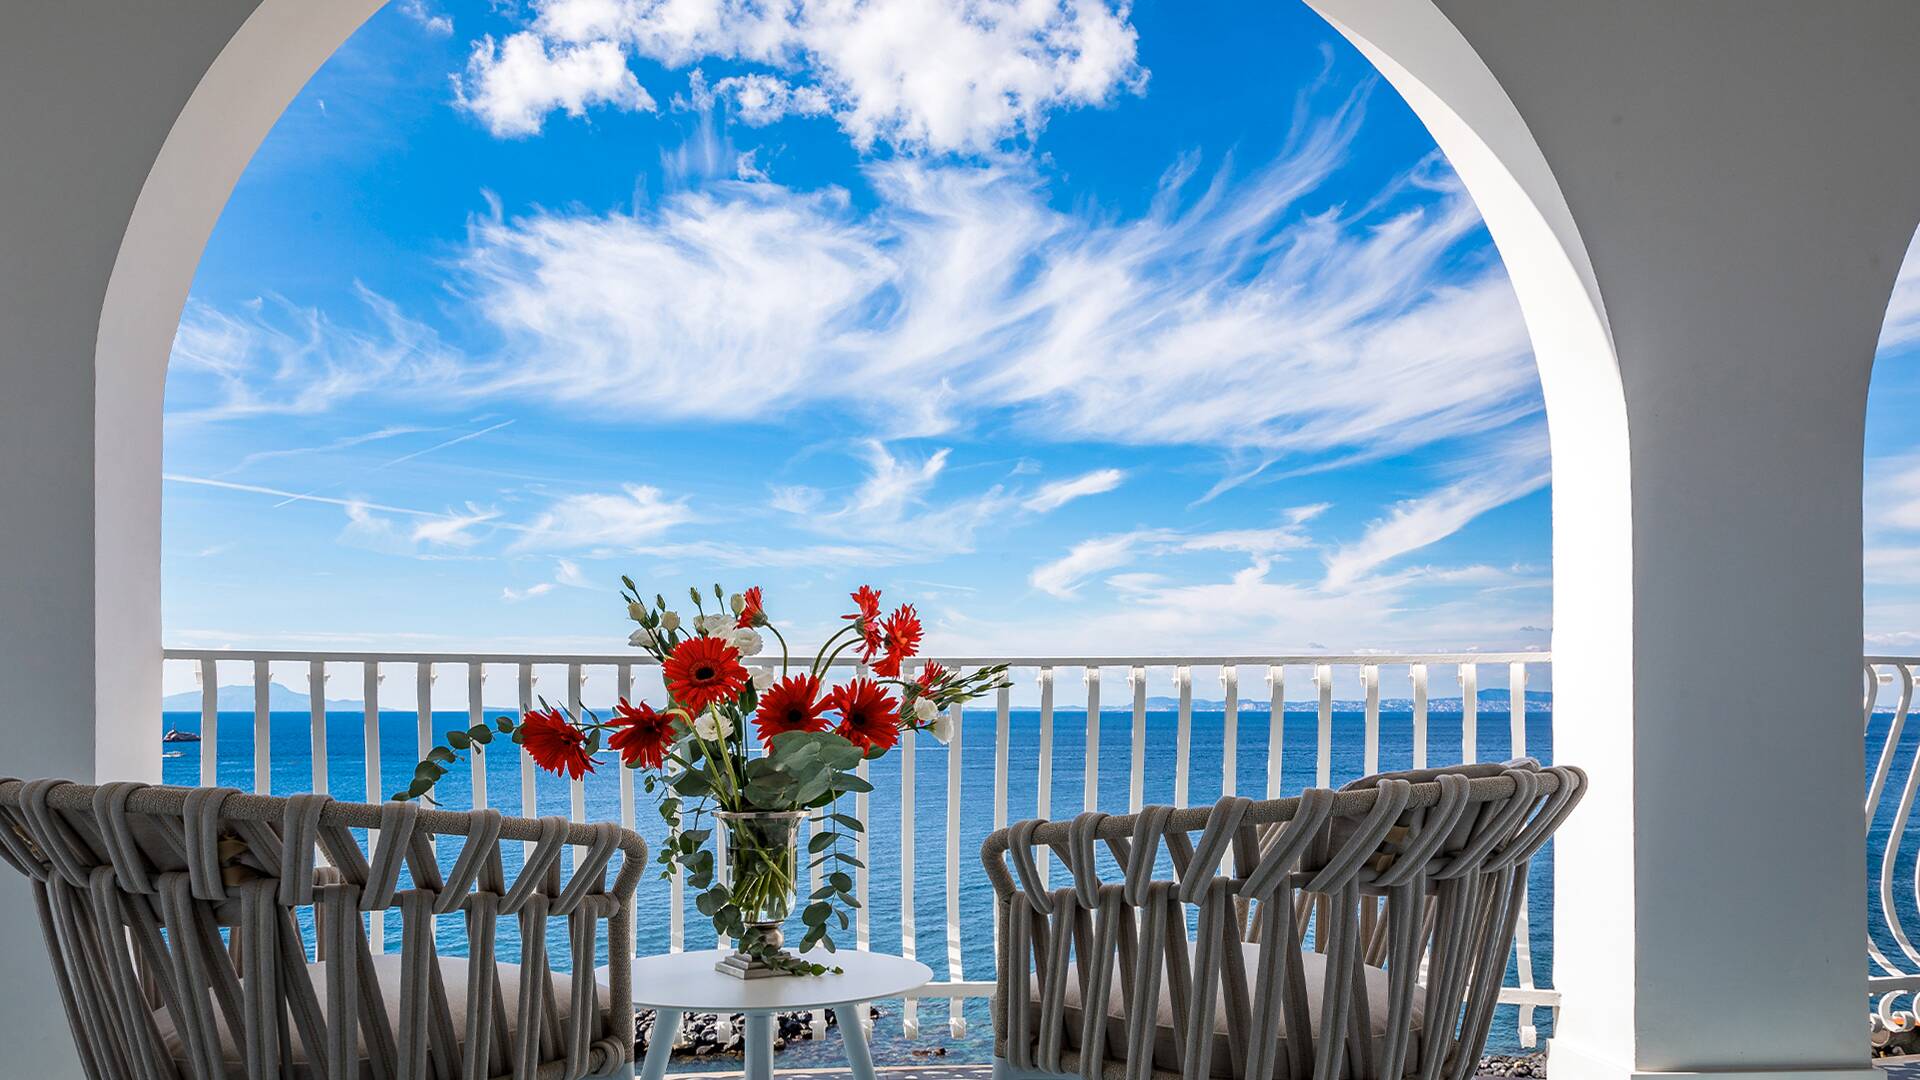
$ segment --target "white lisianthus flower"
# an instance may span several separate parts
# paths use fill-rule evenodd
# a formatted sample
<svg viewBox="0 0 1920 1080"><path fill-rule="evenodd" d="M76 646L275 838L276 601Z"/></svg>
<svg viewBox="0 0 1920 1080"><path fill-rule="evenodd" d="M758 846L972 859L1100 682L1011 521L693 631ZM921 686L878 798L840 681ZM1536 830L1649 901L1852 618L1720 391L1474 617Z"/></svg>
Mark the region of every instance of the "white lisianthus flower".
<svg viewBox="0 0 1920 1080"><path fill-rule="evenodd" d="M769 688L775 680L775 673L771 668L756 665L748 667L751 680L756 691L763 692Z"/></svg>
<svg viewBox="0 0 1920 1080"><path fill-rule="evenodd" d="M950 712L936 710L936 714L927 726L927 730L942 746L950 743L955 733L956 724Z"/></svg>
<svg viewBox="0 0 1920 1080"><path fill-rule="evenodd" d="M742 657L751 657L759 655L764 647L764 640L758 632L751 628L739 628L724 633L730 643Z"/></svg>
<svg viewBox="0 0 1920 1080"><path fill-rule="evenodd" d="M693 725L695 734L703 740L716 741L729 737L733 731L733 725L728 718L713 710L709 710L696 718Z"/></svg>
<svg viewBox="0 0 1920 1080"><path fill-rule="evenodd" d="M662 630L669 631L678 629L681 624L681 619L677 612L668 610L662 612L660 616L659 625Z"/></svg>
<svg viewBox="0 0 1920 1080"><path fill-rule="evenodd" d="M696 628L710 636L722 636L734 623L734 617L726 614L698 615L695 621Z"/></svg>
<svg viewBox="0 0 1920 1080"><path fill-rule="evenodd" d="M739 593L735 593L730 596L728 603L735 616L742 614L745 609L745 599L743 595Z"/></svg>
<svg viewBox="0 0 1920 1080"><path fill-rule="evenodd" d="M931 699L923 696L915 699L912 705L913 712L917 720L924 725L932 722L939 714L938 704Z"/></svg>
<svg viewBox="0 0 1920 1080"><path fill-rule="evenodd" d="M627 606L627 611L630 618L635 621L642 621L648 609L645 604L636 601L630 602Z"/></svg>
<svg viewBox="0 0 1920 1080"><path fill-rule="evenodd" d="M649 647L655 643L653 632L644 627L635 630L629 637L629 645L633 647Z"/></svg>

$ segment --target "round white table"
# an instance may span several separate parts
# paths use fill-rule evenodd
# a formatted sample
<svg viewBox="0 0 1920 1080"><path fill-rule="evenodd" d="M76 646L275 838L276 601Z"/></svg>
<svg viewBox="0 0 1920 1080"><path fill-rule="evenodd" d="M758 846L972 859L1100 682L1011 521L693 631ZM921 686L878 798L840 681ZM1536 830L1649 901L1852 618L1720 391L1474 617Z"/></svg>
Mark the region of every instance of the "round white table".
<svg viewBox="0 0 1920 1080"><path fill-rule="evenodd" d="M775 1013L820 1008L833 1009L854 1080L875 1080L865 1029L865 1002L901 996L925 985L933 976L927 965L897 956L849 950L807 958L843 968L840 974L739 979L716 971L714 966L732 951L717 949L635 958L631 967L635 1006L654 1009L656 1016L641 1074L642 1080L662 1080L685 1012L743 1013L746 1080L771 1080Z"/></svg>

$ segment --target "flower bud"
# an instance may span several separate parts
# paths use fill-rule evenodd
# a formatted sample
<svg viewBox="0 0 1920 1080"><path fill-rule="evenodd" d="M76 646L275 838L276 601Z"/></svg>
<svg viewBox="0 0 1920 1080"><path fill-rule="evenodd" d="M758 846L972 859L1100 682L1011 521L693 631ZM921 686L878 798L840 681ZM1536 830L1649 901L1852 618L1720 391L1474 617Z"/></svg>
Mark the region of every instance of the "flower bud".
<svg viewBox="0 0 1920 1080"><path fill-rule="evenodd" d="M628 617L634 621L644 623L648 610L646 605L635 600L627 605Z"/></svg>
<svg viewBox="0 0 1920 1080"><path fill-rule="evenodd" d="M739 593L735 593L730 596L728 601L730 608L736 616L744 612L745 608L745 600L743 595Z"/></svg>
<svg viewBox="0 0 1920 1080"><path fill-rule="evenodd" d="M659 620L660 627L664 630L669 631L678 629L681 624L681 619L677 612L666 610L661 613Z"/></svg>

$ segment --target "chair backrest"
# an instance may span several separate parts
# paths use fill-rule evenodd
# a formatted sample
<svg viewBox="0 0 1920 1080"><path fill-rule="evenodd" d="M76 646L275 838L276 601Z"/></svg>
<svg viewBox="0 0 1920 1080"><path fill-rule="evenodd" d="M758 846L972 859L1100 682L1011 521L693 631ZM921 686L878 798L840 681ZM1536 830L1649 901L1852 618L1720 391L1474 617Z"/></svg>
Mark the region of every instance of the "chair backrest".
<svg viewBox="0 0 1920 1080"><path fill-rule="evenodd" d="M1580 769L1523 764L1371 779L1342 791L1310 790L1295 798L1263 802L1227 797L1211 808L1152 807L1130 816L1083 814L1069 822L1023 822L990 835L982 851L999 906L998 972L994 1008L996 1051L1018 1070L1149 1080L1157 1073L1198 1080L1225 1074L1241 1080L1462 1079L1472 1074L1485 1043L1525 891L1528 863L1581 798L1587 783ZM1177 1070L1156 1067L1154 1049L1162 1000L1170 1004ZM1385 968L1385 1017L1368 998L1366 965ZM1072 879L1049 890L1040 866L1057 855ZM1309 936L1324 976L1310 989L1302 949ZM1217 1062L1214 1032L1224 1015L1228 1063ZM1099 844L1111 852L1116 880L1101 880ZM1108 1019L1116 978L1126 1021ZM1154 876L1163 850L1174 868L1172 878ZM1196 936L1188 940L1188 908L1196 909ZM1069 984L1085 1007L1068 1007ZM1127 1028L1110 1042L1109 1025Z"/></svg>
<svg viewBox="0 0 1920 1080"><path fill-rule="evenodd" d="M45 779L0 781L0 856L30 879L59 988L83 1066L91 1080L224 1079L220 1034L228 1032L248 1077L304 1075L342 1080L361 1077L361 1049L375 1078L580 1077L631 1060L634 1035L628 965L610 965L610 1014L595 999L594 960L598 928L605 922L613 958L633 953L635 889L646 862L644 841L618 826L502 817L497 811L448 812L405 801L375 805L335 802L325 795L255 796L230 789L108 784L96 787ZM399 911L399 986L380 985L363 913ZM436 916L465 915L467 985L447 987L437 955ZM522 961L516 1001L505 1001L494 962L497 918L517 917ZM574 973L564 1024L546 949L549 918L565 917ZM530 844L519 874L507 879L500 846L512 840ZM186 1059L177 1063L164 1044L155 1008L164 1007ZM465 839L445 875L435 855L439 836ZM310 958L300 928L310 920L319 954ZM369 856L355 840L354 829L369 829ZM573 846L572 872L563 879L561 854ZM305 1051L305 1068L294 1067L293 1038ZM622 861L611 885L607 870L616 853ZM456 1043L455 1010L466 1036ZM307 965L326 961L317 980ZM388 1018L396 994L398 1022Z"/></svg>

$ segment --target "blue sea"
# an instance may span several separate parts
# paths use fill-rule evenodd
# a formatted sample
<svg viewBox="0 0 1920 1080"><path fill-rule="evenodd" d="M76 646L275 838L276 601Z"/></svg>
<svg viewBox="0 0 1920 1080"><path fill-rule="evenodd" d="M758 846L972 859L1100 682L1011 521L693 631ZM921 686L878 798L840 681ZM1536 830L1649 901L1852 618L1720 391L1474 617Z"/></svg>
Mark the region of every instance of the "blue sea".
<svg viewBox="0 0 1920 1080"><path fill-rule="evenodd" d="M996 717L989 709L967 711L957 753L922 736L914 755L913 866L916 952L941 977L949 973L945 927L946 814L950 768L961 768L959 900L964 937L961 974L971 980L992 978L992 893L977 854L993 822ZM1009 723L1008 818L1070 817L1084 808L1086 713L1056 708L1053 720L1053 765L1048 813L1038 805L1041 722L1037 710L1014 710ZM903 755L896 752L870 765L875 790L869 811L871 948L901 952L902 810L899 797ZM919 1002L920 1039L902 1039L901 1002L884 1003L874 1045L876 1060L906 1065L943 1046L949 1061L986 1061L991 1046L986 1001L966 1002L967 1035L951 1038L946 1001ZM270 792L280 796L314 789L309 716L305 710L270 715ZM363 712L328 713L327 788L336 799L359 800L367 797ZM1128 809L1132 717L1127 711L1103 711L1100 717L1098 807L1112 814ZM1225 718L1220 712L1196 712L1192 715L1189 804L1209 805L1222 794ZM1145 800L1148 804L1173 802L1178 717L1173 711L1153 711L1146 718ZM416 714L396 711L381 715L378 754L383 798L406 784L418 759ZM224 711L219 715L217 773L220 784L248 790L255 787L252 713ZM1270 715L1242 709L1234 757L1237 793L1258 798L1266 792ZM1293 794L1316 781L1317 716L1290 710L1284 714L1282 794ZM1536 984L1552 987L1551 846L1535 862L1528 915ZM1360 712L1337 712L1333 718L1331 781L1336 786L1363 774L1365 720ZM644 954L667 950L669 886L650 871L640 887L639 949ZM489 803L512 815L522 807L518 751L499 743L485 767ZM1380 718L1379 769L1410 768L1413 760L1412 716L1386 711ZM589 819L619 820L618 765L609 756L585 783ZM1481 707L1475 760L1499 761L1512 756L1509 716ZM1460 715L1436 713L1428 721L1429 761L1438 764L1463 760ZM167 783L197 784L204 743L170 743L163 764ZM1528 708L1525 750L1545 762L1552 759L1551 715L1547 708ZM571 798L566 782L540 774L535 791L540 814L568 815ZM838 1061L837 1036L826 1043L802 1043L781 1054L782 1067ZM464 763L444 779L435 797L453 809L471 805L471 779ZM653 846L665 833L648 795L636 785L636 825ZM1502 1007L1493 1029L1490 1051L1518 1049L1515 1008ZM686 947L712 948L715 936L688 900ZM435 733L469 726L463 709L433 714ZM198 732L198 713L166 712L162 727ZM465 940L457 920L443 920L442 942L456 949ZM1542 1040L1551 1033L1551 1012L1542 1008L1533 1015ZM397 918L386 928L390 950L398 951ZM503 955L518 955L503 924ZM835 936L845 947L854 944L850 931ZM489 708L489 718L511 713Z"/></svg>

